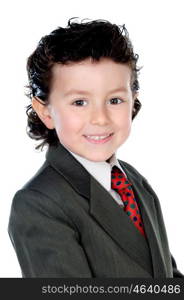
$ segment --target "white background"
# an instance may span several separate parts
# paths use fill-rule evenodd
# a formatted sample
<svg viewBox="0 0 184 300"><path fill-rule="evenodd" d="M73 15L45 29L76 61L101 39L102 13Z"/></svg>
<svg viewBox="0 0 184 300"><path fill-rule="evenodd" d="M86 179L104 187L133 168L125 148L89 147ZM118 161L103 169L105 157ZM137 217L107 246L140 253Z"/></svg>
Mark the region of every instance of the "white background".
<svg viewBox="0 0 184 300"><path fill-rule="evenodd" d="M69 18L74 17L94 19L105 19L120 25L125 24L128 30L136 51L140 56L139 65L143 66L140 77L141 90L139 98L143 106L141 111L133 123L132 132L128 140L118 151L118 158L129 162L141 172L148 180L159 197L165 221L171 251L177 262L179 269L184 273L184 240L183 236L184 218L184 195L183 191L184 147L183 138L184 120L183 116L184 106L184 34L183 1L156 0L152 1L143 0L85 1L34 0L28 1L0 1L0 95L1 161L0 180L1 184L0 209L0 277L22 277L14 250L10 242L7 232L8 221L11 202L14 194L36 171L44 160L45 152L39 153L34 150L35 142L26 136L26 120L25 107L30 101L24 94L27 82L26 71L26 60L36 46L42 36L49 33L59 26L65 27Z"/></svg>

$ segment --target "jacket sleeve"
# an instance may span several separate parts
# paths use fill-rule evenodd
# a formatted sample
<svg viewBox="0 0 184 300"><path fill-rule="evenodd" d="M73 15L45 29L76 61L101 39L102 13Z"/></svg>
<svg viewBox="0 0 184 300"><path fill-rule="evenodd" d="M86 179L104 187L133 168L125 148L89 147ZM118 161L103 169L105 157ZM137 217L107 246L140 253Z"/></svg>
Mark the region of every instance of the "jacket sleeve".
<svg viewBox="0 0 184 300"><path fill-rule="evenodd" d="M163 231L164 236L167 236L164 223L163 218L162 212L159 200L155 192L152 188L150 184L148 182L146 178L142 176L143 178L143 182L146 187L148 190L153 196L155 201L155 205L158 218L159 225L160 231L162 228L161 236ZM173 275L174 279L176 277L182 277L183 279L184 275L177 269L177 265L175 260L171 253L170 252Z"/></svg>
<svg viewBox="0 0 184 300"><path fill-rule="evenodd" d="M57 277L64 278L71 277L82 278L93 277L85 252L80 243L80 237L76 227L73 223L61 208L49 198L45 195L37 191L22 189L17 192L13 198L9 222L8 229L9 235L16 252L17 256L22 272L23 277Z"/></svg>

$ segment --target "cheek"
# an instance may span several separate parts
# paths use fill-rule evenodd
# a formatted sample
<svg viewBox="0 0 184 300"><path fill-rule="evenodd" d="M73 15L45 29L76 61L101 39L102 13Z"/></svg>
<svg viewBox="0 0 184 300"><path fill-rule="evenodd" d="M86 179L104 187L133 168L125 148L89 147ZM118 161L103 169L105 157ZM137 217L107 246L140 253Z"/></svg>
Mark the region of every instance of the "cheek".
<svg viewBox="0 0 184 300"><path fill-rule="evenodd" d="M119 133L121 137L122 139L123 137L123 139L128 137L130 133L131 129L131 122L127 121L126 122L122 122L121 126L119 128Z"/></svg>
<svg viewBox="0 0 184 300"><path fill-rule="evenodd" d="M56 129L57 131L62 133L63 134L72 134L72 132L76 132L80 130L82 127L83 123L82 118L75 113L73 113L63 109L62 112L57 112L57 114L55 117L55 123Z"/></svg>
<svg viewBox="0 0 184 300"><path fill-rule="evenodd" d="M117 115L116 116L115 121L117 128L118 128L124 132L129 131L131 127L132 121L132 115L130 111L131 110L125 110L127 111L123 111Z"/></svg>

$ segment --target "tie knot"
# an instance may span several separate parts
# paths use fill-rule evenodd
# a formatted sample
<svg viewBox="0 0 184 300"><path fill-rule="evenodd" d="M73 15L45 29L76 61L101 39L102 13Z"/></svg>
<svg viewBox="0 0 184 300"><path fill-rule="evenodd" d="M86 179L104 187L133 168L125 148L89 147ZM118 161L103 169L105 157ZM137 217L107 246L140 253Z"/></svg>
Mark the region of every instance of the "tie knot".
<svg viewBox="0 0 184 300"><path fill-rule="evenodd" d="M112 189L114 189L118 191L123 189L126 188L131 185L127 179L124 174L118 167L114 166L113 167L111 173L111 185Z"/></svg>

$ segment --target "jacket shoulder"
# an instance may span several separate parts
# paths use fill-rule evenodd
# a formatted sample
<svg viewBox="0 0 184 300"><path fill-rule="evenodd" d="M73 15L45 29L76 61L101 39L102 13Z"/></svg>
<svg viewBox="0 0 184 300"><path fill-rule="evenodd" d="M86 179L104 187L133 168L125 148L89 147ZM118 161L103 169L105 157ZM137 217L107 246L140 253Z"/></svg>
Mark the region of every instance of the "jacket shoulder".
<svg viewBox="0 0 184 300"><path fill-rule="evenodd" d="M45 161L41 167L38 170L30 179L30 180L25 183L20 190L21 191L34 191L46 196L48 198L57 200L58 198L59 200L62 193L62 187L64 187L66 182L65 178L64 178L63 174L59 173L46 161Z"/></svg>
<svg viewBox="0 0 184 300"><path fill-rule="evenodd" d="M35 211L40 212L40 214L50 217L56 216L59 217L58 213L62 211L66 213L65 209L67 204L65 200L66 196L65 188L66 190L66 185L64 177L59 174L52 166L45 161L44 163L32 177L21 188L17 190L13 196L11 207L11 221L14 219L13 216L20 216L15 219L18 220L22 214L23 215L28 212Z"/></svg>

